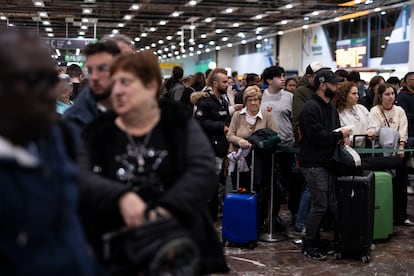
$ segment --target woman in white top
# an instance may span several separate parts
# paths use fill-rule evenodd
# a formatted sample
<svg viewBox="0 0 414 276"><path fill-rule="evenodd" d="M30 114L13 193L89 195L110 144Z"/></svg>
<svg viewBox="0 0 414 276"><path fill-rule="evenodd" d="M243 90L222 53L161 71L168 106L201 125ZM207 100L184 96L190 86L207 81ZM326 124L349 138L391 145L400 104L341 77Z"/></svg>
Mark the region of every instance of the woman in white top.
<svg viewBox="0 0 414 276"><path fill-rule="evenodd" d="M374 106L370 112L370 127L374 128L377 134L382 127L389 127L394 129L398 131L399 135L399 149L404 149L406 143L408 138L408 123L406 115L404 109L399 106L394 105L395 97L395 93L393 87L389 84L380 84L374 99ZM398 156L404 157L404 152L398 152Z"/></svg>
<svg viewBox="0 0 414 276"><path fill-rule="evenodd" d="M399 149L404 149L408 136L408 124L406 115L404 110L399 106L394 105L395 97L395 93L393 87L389 84L380 84L375 95L374 102L374 106L370 112L370 127L373 127L377 132L384 127L389 127L398 131L399 135ZM404 158L404 152L402 151L397 153L402 161L402 165L397 168L395 178L393 182L393 198L394 224L410 226L414 225L414 223L407 218L407 192L408 174Z"/></svg>
<svg viewBox="0 0 414 276"><path fill-rule="evenodd" d="M344 82L338 90L338 92L334 99L334 104L338 111L340 120L341 126L348 126L352 128L352 133L350 136L350 142L352 146L353 140L353 135L367 134L369 136L374 136L375 132L369 129L369 112L366 107L358 103L359 98L358 93L358 89L355 83L349 82ZM354 147L364 147L366 146L362 143L366 140L362 136L361 139L356 139Z"/></svg>

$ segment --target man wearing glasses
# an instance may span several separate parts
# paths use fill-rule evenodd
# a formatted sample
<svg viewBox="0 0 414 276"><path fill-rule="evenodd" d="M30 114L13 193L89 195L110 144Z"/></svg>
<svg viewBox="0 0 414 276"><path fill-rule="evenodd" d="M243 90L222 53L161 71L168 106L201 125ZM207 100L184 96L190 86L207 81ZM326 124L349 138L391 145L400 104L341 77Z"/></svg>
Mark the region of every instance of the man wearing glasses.
<svg viewBox="0 0 414 276"><path fill-rule="evenodd" d="M115 56L119 54L120 50L116 44L110 40L106 42L100 42L87 45L83 51L86 56L86 60L85 64L88 83L79 94L73 106L64 113L63 118L71 127L76 139L81 139L81 134L85 126L98 116L101 113L107 111L110 107L110 101L109 97L111 92L110 86L111 82L109 70L110 65Z"/></svg>

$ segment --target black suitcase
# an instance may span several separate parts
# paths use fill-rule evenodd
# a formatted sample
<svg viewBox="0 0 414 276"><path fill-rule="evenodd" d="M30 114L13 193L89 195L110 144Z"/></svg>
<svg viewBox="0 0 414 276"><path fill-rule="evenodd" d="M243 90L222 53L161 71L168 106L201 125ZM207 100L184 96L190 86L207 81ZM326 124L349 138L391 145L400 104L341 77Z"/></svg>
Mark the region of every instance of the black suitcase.
<svg viewBox="0 0 414 276"><path fill-rule="evenodd" d="M373 172L369 171L364 171L362 176L348 176L338 177L336 183L336 188L337 214L335 232L335 253L334 258L339 259L343 256L351 256L360 258L365 263L370 262L370 253L373 240L374 209L375 193L375 182Z"/></svg>

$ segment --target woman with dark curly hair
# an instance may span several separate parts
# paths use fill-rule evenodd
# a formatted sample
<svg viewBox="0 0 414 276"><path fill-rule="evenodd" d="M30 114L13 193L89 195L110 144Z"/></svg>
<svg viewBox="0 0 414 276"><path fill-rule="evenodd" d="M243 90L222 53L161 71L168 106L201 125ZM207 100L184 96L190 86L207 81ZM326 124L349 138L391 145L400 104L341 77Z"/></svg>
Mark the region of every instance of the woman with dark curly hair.
<svg viewBox="0 0 414 276"><path fill-rule="evenodd" d="M341 126L352 126L352 133L350 136L350 143L353 144L353 135L360 134L369 134L367 135L372 136L376 133L368 128L369 118L369 111L362 105L357 103L359 98L357 85L351 82L345 82L338 90L338 92L333 101L334 104L338 111L340 120ZM357 141L355 146L359 147L364 146L360 144L364 141Z"/></svg>

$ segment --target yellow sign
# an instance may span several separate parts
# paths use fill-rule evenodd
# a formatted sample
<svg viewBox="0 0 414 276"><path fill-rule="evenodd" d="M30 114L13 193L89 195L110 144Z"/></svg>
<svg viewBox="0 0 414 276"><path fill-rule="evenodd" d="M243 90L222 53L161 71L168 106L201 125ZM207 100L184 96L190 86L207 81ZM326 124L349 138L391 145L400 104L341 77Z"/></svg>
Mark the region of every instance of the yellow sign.
<svg viewBox="0 0 414 276"><path fill-rule="evenodd" d="M171 69L175 66L181 66L181 64L175 63L160 63L160 68L163 69Z"/></svg>

